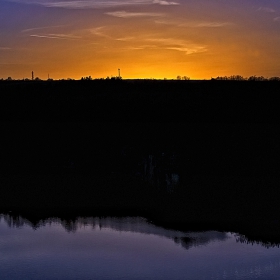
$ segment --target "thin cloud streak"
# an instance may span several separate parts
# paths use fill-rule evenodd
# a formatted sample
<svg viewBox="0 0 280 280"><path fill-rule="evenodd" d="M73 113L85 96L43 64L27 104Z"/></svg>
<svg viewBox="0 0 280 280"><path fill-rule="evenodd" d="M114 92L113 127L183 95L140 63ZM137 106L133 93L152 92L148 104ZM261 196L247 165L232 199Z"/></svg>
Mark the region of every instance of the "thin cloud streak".
<svg viewBox="0 0 280 280"><path fill-rule="evenodd" d="M195 47L189 47L191 48L185 47L168 47L165 49L180 51L180 52L184 52L187 55L199 53L205 52L208 50L205 47L201 46L197 46Z"/></svg>
<svg viewBox="0 0 280 280"><path fill-rule="evenodd" d="M202 46L191 42L181 40L170 38L158 38L156 39L146 39L146 41L157 43L160 44L156 47L163 49L174 50L178 51L183 52L187 55L204 52L208 51L206 46Z"/></svg>
<svg viewBox="0 0 280 280"><path fill-rule="evenodd" d="M121 37L123 38L118 38L115 40L120 41L125 41L123 42L131 41L135 39L135 37Z"/></svg>
<svg viewBox="0 0 280 280"><path fill-rule="evenodd" d="M124 48L122 49L129 50L161 50L165 49L166 50L172 50L176 51L183 52L187 55L188 55L205 52L207 51L206 47L202 46L193 46L188 47L176 46L173 47L152 45L146 45L142 46L132 46Z"/></svg>
<svg viewBox="0 0 280 280"><path fill-rule="evenodd" d="M180 27L184 27L201 28L217 28L231 26L235 25L234 23L228 22L191 22L177 21L155 20L155 23L159 24L168 25L174 25Z"/></svg>
<svg viewBox="0 0 280 280"><path fill-rule="evenodd" d="M208 21L202 22L187 22L184 20L180 20L180 19L178 20L155 20L155 23L160 24L173 25L179 27L184 27L203 28L215 28L231 26L235 25L235 23L229 22L210 22L212 21L206 22Z"/></svg>
<svg viewBox="0 0 280 280"><path fill-rule="evenodd" d="M191 41L187 40L172 38L154 38L159 35L153 34L148 35L133 37L134 36L120 37L116 38L105 34L105 30L106 26L101 26L103 27L99 27L91 29L91 33L98 36L104 37L108 39L117 41L125 43L126 41L129 45L120 49L133 50L171 50L185 53L187 55L205 52L209 51L208 50L206 45L201 45Z"/></svg>
<svg viewBox="0 0 280 280"><path fill-rule="evenodd" d="M140 50L153 49L157 49L159 48L155 45L143 45L139 46L129 46L122 49L129 50Z"/></svg>
<svg viewBox="0 0 280 280"><path fill-rule="evenodd" d="M101 31L103 30L107 27L105 26L99 26L101 27L97 27L89 29L89 32L93 35L101 37L110 38L108 39L113 39L112 37L108 35Z"/></svg>
<svg viewBox="0 0 280 280"><path fill-rule="evenodd" d="M80 36L76 36L71 34L48 34L48 35L57 37L61 38L70 39L78 39L82 38Z"/></svg>
<svg viewBox="0 0 280 280"><path fill-rule="evenodd" d="M26 33L38 30L49 29L62 27L69 26L67 25L53 25L55 26L51 26L37 27L31 28L22 30L21 32L24 33Z"/></svg>
<svg viewBox="0 0 280 280"><path fill-rule="evenodd" d="M139 12L132 12L120 11L116 11L114 12L109 12L105 13L105 14L116 17L123 18L127 18L144 17L161 17L165 15L161 13L159 13Z"/></svg>
<svg viewBox="0 0 280 280"><path fill-rule="evenodd" d="M51 34L41 35L33 34L28 36L32 37L41 38L53 39L70 40L77 40L81 38L82 37L72 36L74 35L60 34Z"/></svg>
<svg viewBox="0 0 280 280"><path fill-rule="evenodd" d="M179 5L179 3L177 2L168 1L162 0L154 0L153 3L156 4L168 6L171 5Z"/></svg>
<svg viewBox="0 0 280 280"><path fill-rule="evenodd" d="M197 44L193 42L185 40L173 38L157 38L151 37L152 35L149 36L143 36L135 38L136 37L128 37L113 39L119 41L130 42L130 46L123 47L122 49L131 50L172 50L176 51L183 52L187 55L205 52L209 51L208 50L206 45L203 45ZM143 42L145 43L147 44L143 44ZM141 42L141 44L138 43ZM112 39L114 38L109 38Z"/></svg>
<svg viewBox="0 0 280 280"><path fill-rule="evenodd" d="M207 27L211 28L222 27L234 25L233 23L227 22L200 22L202 23L191 24L188 26L193 27Z"/></svg>
<svg viewBox="0 0 280 280"><path fill-rule="evenodd" d="M0 63L1 66L13 66L28 65L34 65L34 63Z"/></svg>
<svg viewBox="0 0 280 280"><path fill-rule="evenodd" d="M79 0L67 1L61 1L57 2L48 0L37 1L27 0L20 1L16 0L10 0L10 2L17 2L29 4L33 4L54 8L79 9L98 8L118 7L123 6L148 5L179 5L179 3L177 2L161 0L119 0L121 1L113 0L104 1L92 0L85 0L77 1Z"/></svg>

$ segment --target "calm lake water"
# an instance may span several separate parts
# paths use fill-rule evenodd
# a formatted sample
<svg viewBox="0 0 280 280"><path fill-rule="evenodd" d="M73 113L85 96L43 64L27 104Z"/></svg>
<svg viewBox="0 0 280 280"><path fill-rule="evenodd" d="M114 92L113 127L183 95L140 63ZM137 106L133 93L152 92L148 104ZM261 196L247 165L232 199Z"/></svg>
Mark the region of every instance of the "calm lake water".
<svg viewBox="0 0 280 280"><path fill-rule="evenodd" d="M58 219L50 219L35 225L20 217L16 218L6 215L0 215L0 279L31 279L155 279L280 279L280 249L276 247L268 247L258 244L248 244L243 237L233 233L211 231L205 232L185 232L165 229L154 225L143 218L138 217L118 218L79 218L74 221L62 221Z"/></svg>

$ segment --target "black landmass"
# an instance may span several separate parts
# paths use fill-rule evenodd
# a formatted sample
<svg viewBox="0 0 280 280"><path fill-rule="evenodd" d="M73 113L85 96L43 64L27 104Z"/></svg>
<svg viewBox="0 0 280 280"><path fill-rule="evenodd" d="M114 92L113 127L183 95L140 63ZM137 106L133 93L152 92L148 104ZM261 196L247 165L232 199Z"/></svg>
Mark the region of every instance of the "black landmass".
<svg viewBox="0 0 280 280"><path fill-rule="evenodd" d="M0 211L19 213L34 220L50 216L107 215L142 215L168 227L203 229L216 229L240 232L252 239L280 242L279 193L280 141L280 81L181 81L102 80L98 81L0 81L0 160L1 176Z"/></svg>

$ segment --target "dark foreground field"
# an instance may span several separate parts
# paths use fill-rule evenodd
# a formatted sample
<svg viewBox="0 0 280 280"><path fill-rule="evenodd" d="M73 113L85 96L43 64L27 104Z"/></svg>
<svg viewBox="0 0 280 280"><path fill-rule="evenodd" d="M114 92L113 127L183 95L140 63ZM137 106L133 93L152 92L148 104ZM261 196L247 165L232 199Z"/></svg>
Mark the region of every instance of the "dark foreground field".
<svg viewBox="0 0 280 280"><path fill-rule="evenodd" d="M33 221L50 216L74 217L80 215L144 215L157 222L170 227L230 230L246 233L249 238L275 242L280 242L279 170L280 164L280 112L280 82L187 81L108 81L0 82L1 145L0 150L1 185L0 206L2 212L21 213Z"/></svg>

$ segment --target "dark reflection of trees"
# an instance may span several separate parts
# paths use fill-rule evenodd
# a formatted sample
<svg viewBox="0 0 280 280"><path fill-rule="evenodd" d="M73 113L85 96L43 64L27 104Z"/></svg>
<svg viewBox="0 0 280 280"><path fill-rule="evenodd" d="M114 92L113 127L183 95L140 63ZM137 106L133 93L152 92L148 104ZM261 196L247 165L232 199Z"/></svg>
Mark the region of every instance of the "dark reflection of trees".
<svg viewBox="0 0 280 280"><path fill-rule="evenodd" d="M183 248L187 250L193 247L196 247L209 244L212 241L208 239L203 240L189 237L184 237L182 238L174 238L174 240L176 244L180 244Z"/></svg>
<svg viewBox="0 0 280 280"><path fill-rule="evenodd" d="M217 241L224 241L228 239L228 237L225 232L209 231L207 232L193 232L195 233L190 232L188 236L179 238L174 238L174 241L178 244L179 244L184 248L188 250L189 249L193 247L204 246L208 245L210 242Z"/></svg>
<svg viewBox="0 0 280 280"><path fill-rule="evenodd" d="M187 250L193 247L205 246L212 242L219 241L226 241L229 237L225 232L215 231L189 231L185 232L171 229L167 229L153 224L149 222L144 218L136 217L122 217L124 218L116 217L77 217L72 219L54 218L49 218L38 220L31 220L24 218L19 215L5 214L1 214L0 219L5 221L10 228L20 228L24 226L32 227L35 230L46 225L59 224L69 233L75 233L80 228L87 226L101 230L107 228L122 232L134 232L146 234L151 234L171 239L177 244ZM267 248L275 247L279 248L280 243L272 242L265 240L255 240L241 234L235 234L236 242L254 245L261 245Z"/></svg>
<svg viewBox="0 0 280 280"><path fill-rule="evenodd" d="M280 247L280 243L271 242L267 240L254 240L249 237L245 236L246 235L237 234L235 238L237 243L249 244L253 245L256 244L261 245L267 248L275 247L279 248Z"/></svg>
<svg viewBox="0 0 280 280"><path fill-rule="evenodd" d="M0 220L3 219L7 224L10 228L20 228L24 226L29 226L33 228L35 230L48 224L57 223L61 224L64 229L68 232L74 232L78 229L78 225L81 223L76 219L69 219L49 218L37 220L31 220L24 218L19 215L7 214L1 214L0 216Z"/></svg>
<svg viewBox="0 0 280 280"><path fill-rule="evenodd" d="M61 222L60 222L63 227L64 227L67 232L75 232L78 228L77 222L72 220L61 220Z"/></svg>
<svg viewBox="0 0 280 280"><path fill-rule="evenodd" d="M0 217L4 219L4 220L10 228L19 228L25 225L28 225L33 227L32 223L25 219L20 216L5 215L1 215Z"/></svg>

